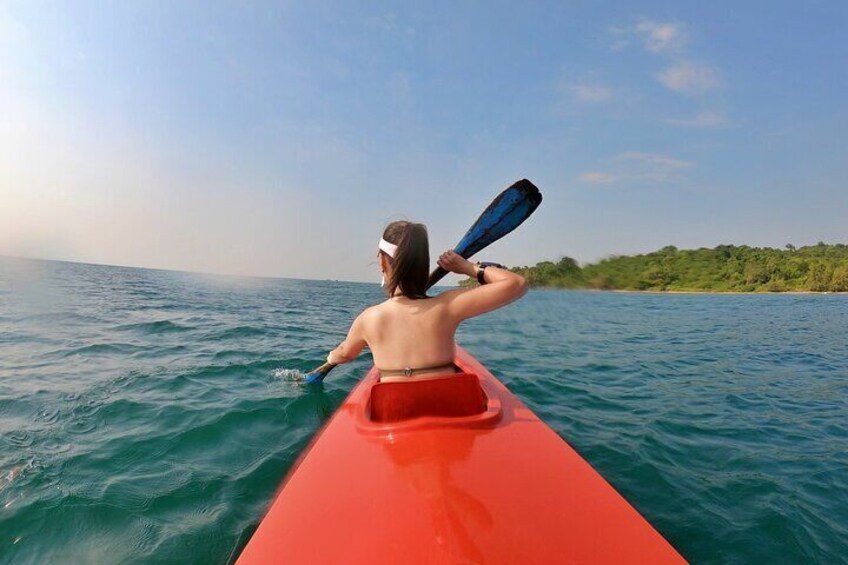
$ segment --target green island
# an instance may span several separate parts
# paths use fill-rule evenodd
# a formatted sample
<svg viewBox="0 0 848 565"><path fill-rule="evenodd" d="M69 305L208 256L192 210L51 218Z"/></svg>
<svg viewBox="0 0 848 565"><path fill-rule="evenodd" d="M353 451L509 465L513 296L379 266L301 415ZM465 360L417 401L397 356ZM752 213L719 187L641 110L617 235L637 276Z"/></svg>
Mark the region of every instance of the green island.
<svg viewBox="0 0 848 565"><path fill-rule="evenodd" d="M798 247L788 244L782 249L763 247L720 245L714 248L682 250L671 245L647 254L608 257L596 263L581 266L576 260L566 256L556 262L542 261L533 266L514 267L509 269L524 276L532 287L661 292L848 292L848 245L820 243L816 245ZM460 286L477 285L475 279L460 281Z"/></svg>

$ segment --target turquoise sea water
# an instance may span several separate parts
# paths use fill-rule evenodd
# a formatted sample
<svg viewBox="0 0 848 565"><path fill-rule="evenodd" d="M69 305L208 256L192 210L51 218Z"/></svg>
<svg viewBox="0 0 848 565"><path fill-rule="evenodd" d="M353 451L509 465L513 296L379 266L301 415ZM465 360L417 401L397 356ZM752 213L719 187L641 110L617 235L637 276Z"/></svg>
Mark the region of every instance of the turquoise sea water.
<svg viewBox="0 0 848 565"><path fill-rule="evenodd" d="M367 350L356 362L335 369L321 390L307 390L291 378L291 371L313 369L342 338L356 313L383 298L378 284L216 277L140 269L0 259L0 563L95 562L226 563L237 554L270 502L281 479L307 441L371 364ZM848 545L848 295L647 295L533 290L519 302L463 324L456 338L574 447L693 563L786 563L846 561Z"/></svg>

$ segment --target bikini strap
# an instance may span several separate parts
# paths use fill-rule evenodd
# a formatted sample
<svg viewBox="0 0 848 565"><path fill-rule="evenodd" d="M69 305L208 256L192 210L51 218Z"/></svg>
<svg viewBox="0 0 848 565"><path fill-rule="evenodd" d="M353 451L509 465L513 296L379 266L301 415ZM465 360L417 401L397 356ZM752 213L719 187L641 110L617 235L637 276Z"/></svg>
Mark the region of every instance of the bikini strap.
<svg viewBox="0 0 848 565"><path fill-rule="evenodd" d="M422 371L448 367L459 369L454 362L451 362L433 366L414 368L408 367L398 370L385 370L387 371L380 370L380 374L384 376L388 376L392 374L397 375L402 374L405 376L410 376L417 372L422 372Z"/></svg>

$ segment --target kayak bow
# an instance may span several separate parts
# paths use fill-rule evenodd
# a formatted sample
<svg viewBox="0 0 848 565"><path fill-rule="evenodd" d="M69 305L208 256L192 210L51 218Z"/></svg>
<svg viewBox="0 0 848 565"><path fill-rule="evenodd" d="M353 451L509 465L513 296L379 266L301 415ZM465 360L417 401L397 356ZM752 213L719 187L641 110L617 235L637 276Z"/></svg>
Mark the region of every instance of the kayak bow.
<svg viewBox="0 0 848 565"><path fill-rule="evenodd" d="M558 563L685 563L684 559L642 516L573 449L531 411L466 350L457 345L456 363L463 371L477 374L488 402L484 413L460 417L421 417L394 423L376 423L369 418L370 389L379 379L375 368L371 369L295 463L268 512L240 556L238 563L404 564L467 563L507 564Z"/></svg>

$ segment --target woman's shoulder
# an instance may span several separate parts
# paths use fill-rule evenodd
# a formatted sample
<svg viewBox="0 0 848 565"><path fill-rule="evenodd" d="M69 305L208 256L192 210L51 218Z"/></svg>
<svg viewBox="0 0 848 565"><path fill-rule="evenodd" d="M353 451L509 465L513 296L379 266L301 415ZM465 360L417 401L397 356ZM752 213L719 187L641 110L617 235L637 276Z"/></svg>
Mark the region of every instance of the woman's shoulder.
<svg viewBox="0 0 848 565"><path fill-rule="evenodd" d="M440 293L429 296L424 298L417 299L413 302L428 305L434 305L449 302L457 296L465 293L472 289L468 288L455 288L440 292ZM383 303L392 303L392 299L390 299Z"/></svg>
<svg viewBox="0 0 848 565"><path fill-rule="evenodd" d="M461 288L456 288L444 291L434 297L434 298L438 299L443 302L448 302L452 300L458 296L466 293L472 290L473 288L463 287Z"/></svg>
<svg viewBox="0 0 848 565"><path fill-rule="evenodd" d="M432 307L438 307L450 302L455 295L455 291L449 290L426 298L408 299L404 298L401 300L390 298L366 308L361 315L374 319L386 315L390 315L395 312L401 312L408 311L410 306L423 307L429 311ZM460 293L466 289L458 289Z"/></svg>
<svg viewBox="0 0 848 565"><path fill-rule="evenodd" d="M359 317L365 320L372 318L379 314L380 309L383 303L379 303L371 306L366 307L359 315Z"/></svg>
<svg viewBox="0 0 848 565"><path fill-rule="evenodd" d="M412 299L403 298L400 302L395 298L388 298L381 302L373 305L365 309L362 314L371 311L371 315L376 316L382 312L389 311L398 306L420 305L424 305L428 306L447 303L459 296L473 290L473 288L455 288L440 292L440 293L422 298Z"/></svg>

